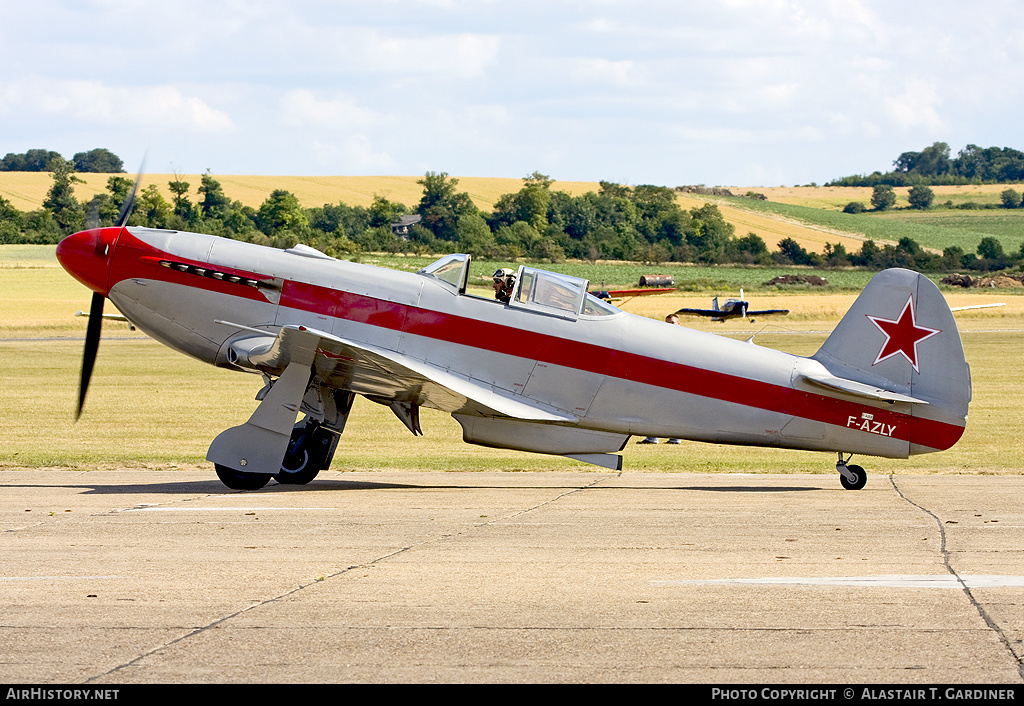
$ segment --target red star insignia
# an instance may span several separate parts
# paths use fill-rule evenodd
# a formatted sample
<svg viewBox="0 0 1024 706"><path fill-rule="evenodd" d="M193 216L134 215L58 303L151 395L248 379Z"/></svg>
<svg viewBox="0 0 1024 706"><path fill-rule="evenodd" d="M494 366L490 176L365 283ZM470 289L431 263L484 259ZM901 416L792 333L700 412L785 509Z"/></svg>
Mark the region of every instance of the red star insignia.
<svg viewBox="0 0 1024 706"><path fill-rule="evenodd" d="M867 317L886 335L886 339L873 364L877 364L898 354L903 356L912 366L916 372L920 373L917 349L919 343L941 332L941 330L916 325L913 301L913 296L911 295L897 320L890 320L868 315Z"/></svg>

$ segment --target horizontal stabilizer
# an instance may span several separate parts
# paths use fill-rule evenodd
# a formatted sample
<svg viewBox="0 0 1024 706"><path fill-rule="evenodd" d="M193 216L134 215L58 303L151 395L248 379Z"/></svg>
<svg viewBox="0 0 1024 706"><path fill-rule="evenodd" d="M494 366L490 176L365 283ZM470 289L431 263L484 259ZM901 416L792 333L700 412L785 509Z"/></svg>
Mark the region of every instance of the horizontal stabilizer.
<svg viewBox="0 0 1024 706"><path fill-rule="evenodd" d="M809 359L803 359L798 362L796 372L800 379L819 387L863 398L894 403L898 402L927 405L927 401L872 385L851 380L833 375L821 364Z"/></svg>

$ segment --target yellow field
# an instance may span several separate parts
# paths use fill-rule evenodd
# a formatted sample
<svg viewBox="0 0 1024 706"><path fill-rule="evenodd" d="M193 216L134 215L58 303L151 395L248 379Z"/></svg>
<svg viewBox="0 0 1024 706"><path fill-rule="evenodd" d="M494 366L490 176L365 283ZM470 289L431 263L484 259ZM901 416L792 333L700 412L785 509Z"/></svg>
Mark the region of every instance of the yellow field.
<svg viewBox="0 0 1024 706"><path fill-rule="evenodd" d="M764 194L769 201L815 208L841 210L849 203L855 201L861 202L869 206L873 190L871 187L818 187L803 186L799 187L731 187L732 194L741 195L751 191ZM980 203L998 202L1000 193L1007 188L1016 188L1020 190L1020 185L994 184L981 185L935 186L930 187L934 194L936 203L943 203L947 200L958 202L975 200ZM897 197L896 207L907 207L909 203L908 195L911 187L898 187L893 189Z"/></svg>
<svg viewBox="0 0 1024 706"><path fill-rule="evenodd" d="M792 238L809 251L822 253L826 243L841 244L850 252L859 251L865 238L799 222L779 216L742 209L720 199L679 193L676 200L685 208L699 207L709 200L717 205L726 221L734 225L736 237L743 237L752 231L762 238L771 250L776 249L777 243L784 238ZM747 193L742 191L734 189L732 193ZM787 202L782 199L776 199L782 202ZM757 190L763 192L768 190Z"/></svg>
<svg viewBox="0 0 1024 706"><path fill-rule="evenodd" d="M213 175L230 199L241 201L244 205L258 208L275 189L283 189L295 194L304 208L315 207L342 202L351 206L369 206L377 194L413 209L419 203L423 187L416 182L423 176L323 176L317 177L291 176ZM0 195L10 200L15 207L24 211L39 208L53 182L49 173L0 172ZM458 177L458 189L468 192L478 208L490 210L501 195L518 191L522 186L522 180L509 178ZM195 202L201 199L198 190L202 175L144 174L139 189L155 183L166 199L171 200L173 196L167 183L177 178L190 184L190 198ZM109 174L78 174L86 183L76 185L75 194L80 201L86 201L96 194L105 192ZM599 190L597 182L565 182L555 181L552 188L575 195Z"/></svg>

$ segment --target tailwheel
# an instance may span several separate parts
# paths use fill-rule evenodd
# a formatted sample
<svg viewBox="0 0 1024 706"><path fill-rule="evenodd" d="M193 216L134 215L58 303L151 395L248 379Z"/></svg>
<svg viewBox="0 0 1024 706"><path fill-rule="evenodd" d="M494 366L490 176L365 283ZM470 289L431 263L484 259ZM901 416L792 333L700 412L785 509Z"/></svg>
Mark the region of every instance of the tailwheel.
<svg viewBox="0 0 1024 706"><path fill-rule="evenodd" d="M261 488L269 482L271 476L267 474L244 473L219 464L215 464L215 469L218 476L223 483L229 488L235 490L257 490Z"/></svg>
<svg viewBox="0 0 1024 706"><path fill-rule="evenodd" d="M855 464L848 464L849 458L843 460L843 454L840 452L836 468L840 475L840 482L844 489L851 490L859 490L866 486L867 479L867 475L863 467Z"/></svg>
<svg viewBox="0 0 1024 706"><path fill-rule="evenodd" d="M279 483L303 485L311 482L326 465L331 441L330 433L321 428L319 423L312 421L293 430L290 442L281 466L281 472L273 476Z"/></svg>

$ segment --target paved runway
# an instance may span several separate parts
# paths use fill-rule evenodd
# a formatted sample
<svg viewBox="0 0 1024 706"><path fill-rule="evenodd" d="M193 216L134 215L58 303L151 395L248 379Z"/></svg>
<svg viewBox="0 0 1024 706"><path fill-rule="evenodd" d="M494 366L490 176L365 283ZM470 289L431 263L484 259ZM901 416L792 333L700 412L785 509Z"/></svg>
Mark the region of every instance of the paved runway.
<svg viewBox="0 0 1024 706"><path fill-rule="evenodd" d="M273 484L257 492L227 491L205 467L90 471L3 469L0 659L5 682L79 684L237 682L450 682L955 683L1022 683L1024 679L1024 476L872 476L863 491L843 491L834 475L720 475L613 473L325 473L304 489Z"/></svg>

